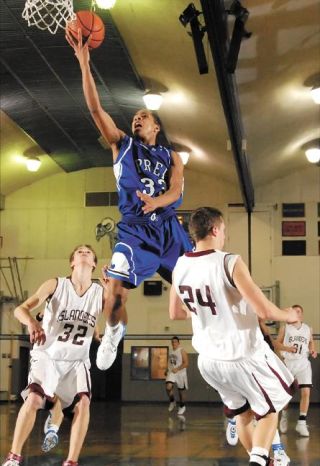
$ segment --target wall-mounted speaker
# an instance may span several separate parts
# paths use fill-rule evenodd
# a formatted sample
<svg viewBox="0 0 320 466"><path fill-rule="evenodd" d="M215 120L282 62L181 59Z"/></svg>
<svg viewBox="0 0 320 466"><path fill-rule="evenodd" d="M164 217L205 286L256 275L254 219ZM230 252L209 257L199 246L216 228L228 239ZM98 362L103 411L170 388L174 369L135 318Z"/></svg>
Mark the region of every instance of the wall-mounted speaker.
<svg viewBox="0 0 320 466"><path fill-rule="evenodd" d="M162 295L162 281L158 280L148 280L144 281L144 288L143 286L144 295L149 296L157 296Z"/></svg>

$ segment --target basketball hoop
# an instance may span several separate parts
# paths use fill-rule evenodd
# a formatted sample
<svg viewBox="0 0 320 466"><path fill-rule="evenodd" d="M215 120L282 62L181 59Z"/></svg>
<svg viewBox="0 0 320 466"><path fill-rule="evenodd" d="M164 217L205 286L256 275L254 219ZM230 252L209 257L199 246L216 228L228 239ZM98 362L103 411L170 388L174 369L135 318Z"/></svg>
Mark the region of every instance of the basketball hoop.
<svg viewBox="0 0 320 466"><path fill-rule="evenodd" d="M65 29L67 21L73 21L76 17L73 8L73 0L26 0L24 9L21 16L28 22L28 26L35 26L42 30L48 30L51 34L55 34L59 27Z"/></svg>

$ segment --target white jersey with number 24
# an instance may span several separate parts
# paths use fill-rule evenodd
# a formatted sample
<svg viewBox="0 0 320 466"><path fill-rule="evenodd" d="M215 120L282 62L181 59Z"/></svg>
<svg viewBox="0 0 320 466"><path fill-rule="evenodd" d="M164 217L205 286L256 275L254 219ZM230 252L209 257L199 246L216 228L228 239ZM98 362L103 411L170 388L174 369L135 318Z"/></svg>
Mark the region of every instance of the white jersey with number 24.
<svg viewBox="0 0 320 466"><path fill-rule="evenodd" d="M193 335L192 344L196 351L203 356L216 360L233 361L248 357L259 349L264 348L265 343L259 325L257 316L243 298L233 283L232 276L234 266L239 256L216 250L186 253L178 259L174 272L173 285L177 293L191 312L192 318Z"/></svg>

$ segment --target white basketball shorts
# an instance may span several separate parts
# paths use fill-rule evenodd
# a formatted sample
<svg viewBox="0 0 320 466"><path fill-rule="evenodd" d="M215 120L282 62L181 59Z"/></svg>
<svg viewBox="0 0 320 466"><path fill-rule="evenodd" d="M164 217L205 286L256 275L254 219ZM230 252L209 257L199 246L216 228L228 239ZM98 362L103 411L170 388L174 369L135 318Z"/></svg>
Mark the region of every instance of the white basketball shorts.
<svg viewBox="0 0 320 466"><path fill-rule="evenodd" d="M188 380L186 371L181 371L176 373L170 372L168 373L166 379L166 384L167 382L171 383L176 384L177 388L181 390L186 389L188 389Z"/></svg>
<svg viewBox="0 0 320 466"><path fill-rule="evenodd" d="M272 351L265 342L259 350L249 357L245 359L234 361L224 361L208 359L203 355L199 355L198 360L198 366L202 376L208 384L218 391L226 409L227 416L231 417L241 413L250 408L252 409L258 419L264 416L270 412L279 412L291 399L294 386L294 378L286 367L282 362Z"/></svg>
<svg viewBox="0 0 320 466"><path fill-rule="evenodd" d="M310 388L312 385L312 370L310 361L306 358L301 358L297 359L284 359L285 364L291 373L298 383L299 387L309 386Z"/></svg>
<svg viewBox="0 0 320 466"><path fill-rule="evenodd" d="M24 399L27 397L30 391L29 388L31 384L36 384L40 386L46 398L50 400L56 395L59 397L63 409L71 405L76 395L80 393L88 393L90 398L91 392L90 361L64 361L52 360L45 352L33 351L30 363L30 368L28 378L28 386L21 394Z"/></svg>

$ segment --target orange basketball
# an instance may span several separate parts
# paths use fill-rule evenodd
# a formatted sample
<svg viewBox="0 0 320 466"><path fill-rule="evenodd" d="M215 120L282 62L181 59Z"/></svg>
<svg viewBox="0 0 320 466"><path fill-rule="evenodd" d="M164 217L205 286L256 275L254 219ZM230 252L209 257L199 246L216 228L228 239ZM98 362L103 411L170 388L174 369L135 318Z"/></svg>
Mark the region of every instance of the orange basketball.
<svg viewBox="0 0 320 466"><path fill-rule="evenodd" d="M87 38L91 36L88 44L89 48L96 48L100 46L104 39L105 33L105 27L103 22L101 18L96 14L90 11L86 10L83 10L76 12L76 20L72 21L68 24L68 28L76 40L78 36L78 29L81 28L83 38Z"/></svg>

